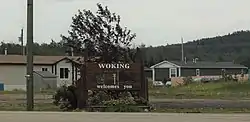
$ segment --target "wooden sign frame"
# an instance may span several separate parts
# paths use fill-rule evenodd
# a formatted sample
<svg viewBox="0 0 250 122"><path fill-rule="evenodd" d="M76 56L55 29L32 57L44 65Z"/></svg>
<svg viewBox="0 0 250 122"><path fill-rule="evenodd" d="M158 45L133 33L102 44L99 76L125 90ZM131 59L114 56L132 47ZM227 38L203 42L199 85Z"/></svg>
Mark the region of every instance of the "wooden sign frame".
<svg viewBox="0 0 250 122"><path fill-rule="evenodd" d="M131 63L133 64L125 63L86 63L86 86L88 90L96 90L100 89L113 90L140 90L141 88L142 77L140 77L141 73L141 69L140 63Z"/></svg>
<svg viewBox="0 0 250 122"><path fill-rule="evenodd" d="M141 97L148 101L148 83L145 78L144 73L144 66L142 57L140 56L139 60L138 60L134 63L104 63L92 62L84 61L86 62L82 65L81 72L81 77L80 81L77 85L78 91L78 98L79 98L77 102L78 104L78 108L82 109L87 107L88 94L88 90L100 90L107 89L105 90L124 91L136 91L139 93L139 97ZM100 76L104 77L105 73L107 73L107 77L112 78L108 75L112 74L116 77L111 80L104 80L104 82L100 83L97 82L96 77L100 75ZM115 79L117 79L117 75L124 75L123 77L118 80ZM127 74L130 74L130 78L126 79L125 78ZM118 72L115 76L114 72ZM109 82L112 81L113 79L113 82Z"/></svg>

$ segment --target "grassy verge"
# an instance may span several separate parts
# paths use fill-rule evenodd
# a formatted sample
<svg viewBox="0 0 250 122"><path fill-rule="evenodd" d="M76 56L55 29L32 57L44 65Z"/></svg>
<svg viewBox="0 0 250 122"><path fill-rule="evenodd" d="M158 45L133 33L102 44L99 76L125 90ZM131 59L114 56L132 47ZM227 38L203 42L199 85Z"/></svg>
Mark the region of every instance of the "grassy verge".
<svg viewBox="0 0 250 122"><path fill-rule="evenodd" d="M26 104L22 103L0 103L0 111L25 111L26 109ZM39 103L34 105L34 110L37 111L60 111L60 109L56 106L51 103Z"/></svg>
<svg viewBox="0 0 250 122"><path fill-rule="evenodd" d="M250 109L240 108L201 108L183 109L175 109L159 108L161 109L154 110L151 112L158 113L250 113ZM26 108L25 104L20 104L0 103L0 111L25 111L26 109ZM34 111L61 111L58 107L52 104L46 103L38 103L40 104L35 104L34 109Z"/></svg>
<svg viewBox="0 0 250 122"><path fill-rule="evenodd" d="M158 109L151 112L162 113L250 113L250 109L240 108L200 108L184 109L165 109L161 108L163 109Z"/></svg>
<svg viewBox="0 0 250 122"><path fill-rule="evenodd" d="M203 83L195 83L184 86L174 87L166 88L168 87L151 87L149 91L149 96L152 98L161 98L186 99L250 99L250 83L248 82L243 83L235 82L220 82L216 83L210 82L212 83L201 84Z"/></svg>
<svg viewBox="0 0 250 122"><path fill-rule="evenodd" d="M0 94L26 94L26 91L19 90L17 91L0 91ZM36 94L40 94L53 95L55 91L43 91L39 92L33 92Z"/></svg>

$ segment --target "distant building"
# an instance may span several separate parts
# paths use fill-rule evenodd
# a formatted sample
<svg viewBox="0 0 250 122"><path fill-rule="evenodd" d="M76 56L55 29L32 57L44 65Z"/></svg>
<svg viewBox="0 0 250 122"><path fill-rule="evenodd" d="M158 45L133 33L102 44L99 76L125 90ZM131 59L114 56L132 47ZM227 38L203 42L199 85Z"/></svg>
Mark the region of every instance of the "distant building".
<svg viewBox="0 0 250 122"><path fill-rule="evenodd" d="M163 61L161 62L156 64L150 67L152 70L152 80L155 81L161 81L164 79L168 79L172 77L177 77L196 76L215 76L222 75L222 73L230 74L234 75L235 74L247 74L248 67L238 64L236 64L232 62L217 62L197 61L190 61L186 62L176 61Z"/></svg>
<svg viewBox="0 0 250 122"><path fill-rule="evenodd" d="M80 76L76 67L78 61L82 60L81 59L80 57L58 56L34 56L34 60L33 61L34 65L33 69L35 70L33 71L48 71L57 76L57 86L59 86L63 84L72 84L72 81L77 80ZM26 56L20 55L0 55L0 84L3 84L4 88L4 90L23 89L25 90L26 88L26 77L25 79L26 71Z"/></svg>

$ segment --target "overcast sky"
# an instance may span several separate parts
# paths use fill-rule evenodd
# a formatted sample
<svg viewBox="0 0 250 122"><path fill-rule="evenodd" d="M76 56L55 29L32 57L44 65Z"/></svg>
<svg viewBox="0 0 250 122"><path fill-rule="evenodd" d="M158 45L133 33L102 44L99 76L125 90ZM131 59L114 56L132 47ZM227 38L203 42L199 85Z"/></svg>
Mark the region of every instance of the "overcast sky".
<svg viewBox="0 0 250 122"><path fill-rule="evenodd" d="M96 11L96 3L100 2L101 3L108 6L112 12L115 12L122 16L122 23L130 28L133 32L137 33L137 37L135 41L138 45L142 42L148 45L161 45L179 43L182 36L185 42L188 41L201 38L227 34L239 30L248 30L250 27L250 0L34 0L34 15L35 22L34 27L34 41L41 43L44 42L48 42L52 39L60 42L60 34L67 34L71 21L72 16L77 13L77 9L88 9ZM26 38L26 0L0 0L0 41L4 40L6 42L13 42L18 43L18 37L20 34L20 30L23 26Z"/></svg>

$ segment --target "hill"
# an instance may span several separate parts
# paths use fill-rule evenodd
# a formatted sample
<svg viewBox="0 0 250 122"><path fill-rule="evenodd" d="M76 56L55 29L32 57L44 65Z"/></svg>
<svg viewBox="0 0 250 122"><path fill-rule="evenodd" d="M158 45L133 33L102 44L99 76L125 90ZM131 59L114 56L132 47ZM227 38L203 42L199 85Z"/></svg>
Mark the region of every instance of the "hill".
<svg viewBox="0 0 250 122"><path fill-rule="evenodd" d="M199 58L199 60L214 61L233 61L250 67L250 31L238 31L227 35L201 39L188 42L184 44L184 54L188 61L194 58ZM165 59L170 60L181 60L181 44L174 44L172 45L161 46L155 47L150 46L144 48L146 56L146 65L149 66L161 61ZM65 55L65 48L62 42L57 43L52 40L50 44L40 44L34 43L34 54L39 55ZM19 44L7 43L0 43L0 51L2 55L4 52L4 48L8 48L8 54L21 54L21 47Z"/></svg>
<svg viewBox="0 0 250 122"><path fill-rule="evenodd" d="M237 63L240 63L249 67L250 67L250 31L238 31L227 35L222 36L218 36L210 38L205 38L186 43L184 45L184 56L185 56L187 60L191 60L194 58L199 58L199 60L214 61L233 61ZM170 45L155 47L148 47L145 49L147 56L147 64L150 65L154 62L160 62L160 61L165 59L170 60L181 60L181 44L172 44L174 45Z"/></svg>

